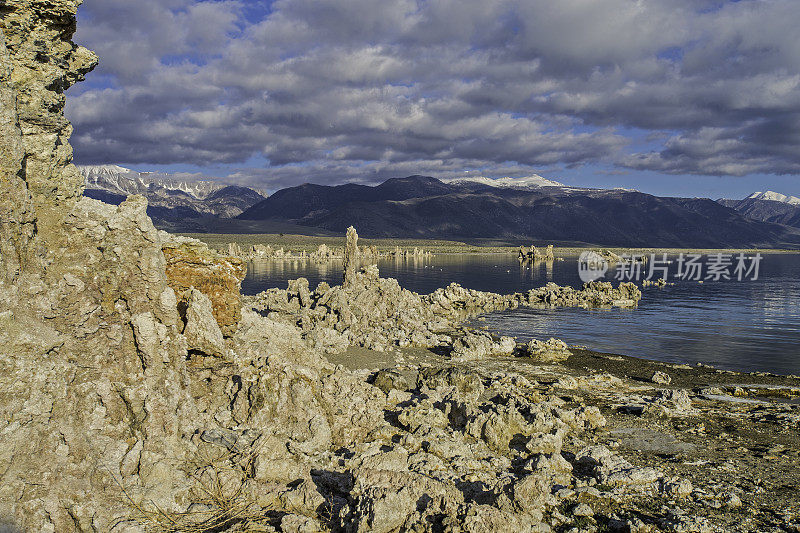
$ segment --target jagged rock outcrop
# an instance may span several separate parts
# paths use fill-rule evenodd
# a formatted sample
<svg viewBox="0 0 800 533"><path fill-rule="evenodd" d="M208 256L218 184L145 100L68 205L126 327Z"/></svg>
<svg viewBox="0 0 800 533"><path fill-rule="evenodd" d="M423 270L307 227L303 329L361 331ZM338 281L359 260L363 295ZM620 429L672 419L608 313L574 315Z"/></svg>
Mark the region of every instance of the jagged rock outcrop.
<svg viewBox="0 0 800 533"><path fill-rule="evenodd" d="M186 424L199 419L188 394L185 339L180 335L175 293L168 287L159 235L146 215L146 202L135 196L117 207L81 197L82 179L71 164L70 125L63 116L64 91L96 64L96 56L71 42L77 0L34 1L8 0L0 7L0 96L3 100L0 143L0 210L0 253L0 366L0 515L21 529L35 531L110 530L116 519L132 512L119 487L124 487L133 498L149 499L173 511L188 491L188 477L179 468L187 452L183 437L192 431Z"/></svg>
<svg viewBox="0 0 800 533"><path fill-rule="evenodd" d="M565 361L570 357L571 353L567 345L564 341L555 338L551 338L546 341L542 341L537 339L533 339L527 344L525 349L526 355L535 361L545 363L553 363Z"/></svg>
<svg viewBox="0 0 800 533"><path fill-rule="evenodd" d="M11 84L12 65L8 49L4 44L5 38L0 29L0 39L3 45L0 50L0 259L3 268L0 272L0 281L14 282L21 274L22 269L29 261L29 245L35 234L35 223L32 200L26 184L23 166L24 151L17 110L17 91Z"/></svg>
<svg viewBox="0 0 800 533"><path fill-rule="evenodd" d="M183 294L178 306L184 326L182 332L186 340L188 349L212 356L224 357L226 351L222 332L213 314L212 301L200 291L192 287Z"/></svg>
<svg viewBox="0 0 800 533"><path fill-rule="evenodd" d="M401 288L396 280L381 278L376 264L349 275L349 283L331 287L325 282L312 291L304 277L290 282L287 290L271 289L247 299L248 305L273 319L301 327L307 339L328 338L327 349L334 352L337 346L357 345L383 351L393 346L418 346L431 347L452 342L450 334L460 322L483 313L526 306L631 307L642 297L639 290L633 283L623 283L615 288L608 282L589 282L580 290L549 283L544 287L523 293L503 295L469 289L453 284L427 295L421 295ZM481 353L501 353L494 349L474 350L464 345L462 354L476 357Z"/></svg>
<svg viewBox="0 0 800 533"><path fill-rule="evenodd" d="M513 354L517 348L516 341L510 337L501 337L496 341L492 335L487 332L479 331L474 332L466 331L463 334L458 336L454 342L452 355L460 359L465 360L480 359L495 356L509 356Z"/></svg>
<svg viewBox="0 0 800 533"><path fill-rule="evenodd" d="M518 262L537 261L554 261L554 249L553 245L549 245L543 250L534 246L528 248L524 246L520 246L518 254Z"/></svg>
<svg viewBox="0 0 800 533"><path fill-rule="evenodd" d="M193 431L186 424L199 418L189 400L185 367L186 343L179 331L176 298L164 275L165 263L157 233L147 217L143 199L134 197L115 208L87 198L79 201L63 221L61 236L40 242L54 258L41 273L41 286L21 289L38 291L27 303L4 310L7 320L0 340L2 435L0 513L13 518L22 528L59 531L78 523L81 529L110 529L115 518L130 513L130 506L120 494L121 485L134 497L150 499L171 510L186 493L189 479L178 469L188 451L182 438Z"/></svg>
<svg viewBox="0 0 800 533"><path fill-rule="evenodd" d="M36 213L37 231L46 234L57 230L62 218L77 202L83 189L83 178L71 163L72 149L68 141L73 128L63 115L65 100L64 91L93 69L98 60L95 54L71 41L75 28L74 15L80 0L43 1L5 0L2 9L2 26L5 48L10 58L11 67L7 83L15 93L17 121L22 134L21 145L24 156L23 178L29 190Z"/></svg>
<svg viewBox="0 0 800 533"><path fill-rule="evenodd" d="M449 339L438 334L449 326L446 322L437 318L416 293L401 288L396 280L380 278L377 267L373 265L352 274L347 285L330 287L327 283L322 283L312 291L304 278L290 282L287 290L271 289L249 299L253 308L276 320L301 327L306 337L316 342L327 336L329 347L339 346L358 345L380 350L384 350L393 345L407 346L413 344L424 346L434 346ZM337 342L337 338L344 339L345 343Z"/></svg>
<svg viewBox="0 0 800 533"><path fill-rule="evenodd" d="M335 260L343 260L345 247L330 248L325 244L320 244L316 250L309 252L305 250L295 251L287 250L283 247L276 248L269 244L253 244L245 251L238 243L229 243L221 251L227 255L246 260L293 261L312 261L318 263L324 263ZM403 249L397 246L392 250L381 251L374 245L358 247L356 233L354 237L355 243L351 257L356 255L363 260L376 261L381 258L404 259L418 259L432 257L432 253L418 247ZM357 270L357 260L348 262Z"/></svg>
<svg viewBox="0 0 800 533"><path fill-rule="evenodd" d="M170 236L165 232L161 232L163 254L166 259L166 274L170 286L177 294L181 294L193 287L199 290L211 300L214 317L224 335L229 336L234 332L241 316L241 300L240 291L241 283L246 274L246 266L243 261L235 257L220 255L201 242L193 239Z"/></svg>

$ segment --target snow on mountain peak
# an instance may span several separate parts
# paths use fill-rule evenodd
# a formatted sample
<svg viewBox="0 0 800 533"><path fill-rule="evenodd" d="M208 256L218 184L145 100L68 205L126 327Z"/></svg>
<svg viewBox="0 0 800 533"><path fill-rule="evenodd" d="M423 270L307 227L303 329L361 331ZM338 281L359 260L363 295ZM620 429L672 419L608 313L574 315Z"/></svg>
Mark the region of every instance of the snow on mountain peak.
<svg viewBox="0 0 800 533"><path fill-rule="evenodd" d="M110 165L77 166L85 180L86 187L106 190L113 193L127 196L131 194L146 194L153 189L162 189L166 191L179 191L201 200L216 191L226 186L220 183L206 180L190 179L194 176L183 174L174 175L154 172L139 172L116 165Z"/></svg>
<svg viewBox="0 0 800 533"><path fill-rule="evenodd" d="M125 174L135 172L130 169L116 165L110 164L104 165L77 165L77 167L81 173L81 174L85 176L101 174Z"/></svg>
<svg viewBox="0 0 800 533"><path fill-rule="evenodd" d="M510 177L496 178L490 178L481 176L457 178L448 179L443 181L454 184L473 183L477 183L493 187L504 188L531 189L546 187L564 187L563 184L556 182L535 174L530 176L515 178Z"/></svg>
<svg viewBox="0 0 800 533"><path fill-rule="evenodd" d="M800 198L786 195L772 191L766 191L762 192L760 191L752 194L747 198L753 199L775 201L788 204L795 205L800 205Z"/></svg>
<svg viewBox="0 0 800 533"><path fill-rule="evenodd" d="M138 194L146 197L150 206L171 209L187 209L200 214L210 214L229 218L237 215L264 198L257 191L243 187L219 195L215 193L226 188L227 184L216 181L199 179L199 175L183 173L169 174L158 172L139 172L116 165L97 165L93 166L77 166L84 178L87 196L107 201L110 194L123 199L129 195Z"/></svg>

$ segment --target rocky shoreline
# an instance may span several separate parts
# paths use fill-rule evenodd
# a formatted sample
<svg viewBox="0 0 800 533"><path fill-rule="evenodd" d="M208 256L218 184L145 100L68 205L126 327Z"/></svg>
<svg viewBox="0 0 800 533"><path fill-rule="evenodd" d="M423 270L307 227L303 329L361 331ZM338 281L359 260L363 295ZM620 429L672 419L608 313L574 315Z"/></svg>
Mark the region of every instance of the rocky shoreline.
<svg viewBox="0 0 800 533"><path fill-rule="evenodd" d="M597 407L606 422L596 430L564 438L561 455L571 460L573 477L564 488L554 488L545 521L556 531L796 531L800 525L800 507L797 500L800 430L800 377L741 373L647 361L619 355L603 354L571 347L572 354L566 362L546 366L521 358L502 357L459 363L463 371L482 375L488 380L519 376L528 380L540 395L559 397L567 408ZM398 369L410 383L417 372L427 373L443 364L440 359L423 350L404 349L381 361L381 370L370 364L376 356L356 350L338 360L373 377L391 368ZM600 446L631 463L658 478L645 483L620 486L597 471L587 473L576 460L587 447ZM669 385L652 382L657 372L670 377Z"/></svg>
<svg viewBox="0 0 800 533"><path fill-rule="evenodd" d="M311 288L302 279L252 298L239 294L246 263L211 250L201 242L157 231L146 213L146 199L135 195L116 207L82 196L83 181L71 161L70 126L63 115L64 91L97 65L97 57L72 42L78 0L6 0L0 12L0 409L0 530L55 532L300 532L711 531L797 531L798 379L743 375L658 365L619 357L594 354L549 338L526 344L462 326L465 318L518 306L634 306L642 294L634 285L587 284L581 291L553 285L519 294L499 295L450 286L424 296L403 289L361 256L353 229L344 253L342 285Z"/></svg>
<svg viewBox="0 0 800 533"><path fill-rule="evenodd" d="M641 294L625 286L615 289L589 284L580 292L552 286L523 295L495 295L453 286L422 296L401 289L394 280L381 279L373 265L345 273L343 286L309 289L306 280L293 280L286 290L273 289L245 300L245 323L283 325L282 341L293 338L304 364L326 367L311 354L325 352L338 382L357 390L365 383L382 409L387 426L348 428L370 434L333 453L299 454L310 473L314 491L331 491L299 514L288 514L271 523L276 530L391 531L421 530L466 531L713 531L794 530L800 510L791 487L800 461L797 450L800 421L800 378L745 374L644 361L569 347L554 339L517 344L516 340L461 326L465 318L520 305L628 305L625 300L637 301ZM253 343L252 330L238 333L233 341ZM356 411L359 424L370 418L367 406ZM346 424L322 432L348 431ZM291 497L284 492L275 497L280 503ZM333 342L319 339L339 335ZM234 431L228 439L239 442Z"/></svg>

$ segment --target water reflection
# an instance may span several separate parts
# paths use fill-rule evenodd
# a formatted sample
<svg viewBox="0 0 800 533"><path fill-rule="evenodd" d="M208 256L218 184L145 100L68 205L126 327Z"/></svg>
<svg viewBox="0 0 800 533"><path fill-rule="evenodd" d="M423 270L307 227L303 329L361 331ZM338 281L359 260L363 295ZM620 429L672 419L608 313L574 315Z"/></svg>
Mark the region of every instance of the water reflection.
<svg viewBox="0 0 800 533"><path fill-rule="evenodd" d="M536 260L534 261L523 262L519 263L521 273L526 281L544 281L549 282L553 281L554 260Z"/></svg>
<svg viewBox="0 0 800 533"><path fill-rule="evenodd" d="M675 362L704 363L735 370L756 370L800 374L800 255L767 255L763 258L761 275L757 281L681 282L669 287L644 289L644 299L636 310L523 309L489 315L486 321L477 323L520 338L556 336L571 344L584 345L596 350ZM552 281L561 285L582 286L577 274L577 257L568 257L563 260L520 264L515 255L439 255L431 257L386 258L378 261L382 276L396 278L403 287L425 294L454 281L468 288L506 293L528 290ZM321 281L337 285L341 280L341 261L319 264L308 262L262 262L250 262L243 292L252 294L270 287L285 287L289 279L308 277L312 287Z"/></svg>

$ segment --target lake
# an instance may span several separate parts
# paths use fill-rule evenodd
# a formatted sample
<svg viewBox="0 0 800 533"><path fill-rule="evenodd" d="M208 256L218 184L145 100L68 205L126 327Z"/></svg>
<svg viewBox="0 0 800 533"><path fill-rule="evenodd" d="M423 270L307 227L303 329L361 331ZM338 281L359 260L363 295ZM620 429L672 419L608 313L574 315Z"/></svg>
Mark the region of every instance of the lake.
<svg viewBox="0 0 800 533"><path fill-rule="evenodd" d="M764 254L758 267L758 279L752 280L752 271L739 282L736 278L736 257L727 270L732 279L715 281L716 274L703 282L675 279L680 257L670 256L668 266L673 286L643 288L643 297L636 309L585 309L575 308L533 309L525 308L489 314L479 324L499 333L516 336L522 341L535 338L557 337L572 345L583 345L592 350L676 363L702 363L729 370L772 372L782 374L800 374L800 254ZM442 254L433 257L400 260L386 259L378 262L382 277L395 277L403 287L421 293L427 293L453 282L475 289L500 293L521 292L552 281L560 285L581 286L577 257L565 257L563 261L520 265L513 255ZM288 279L307 277L312 287L321 281L337 285L341 280L341 261L321 265L299 261L267 262L250 262L242 289L245 294L253 294L271 287L285 288ZM697 261L705 267L701 277L706 277L715 258L706 256ZM613 265L603 279L618 283ZM754 262L748 257L742 265L752 267ZM643 276L649 268L645 263Z"/></svg>

